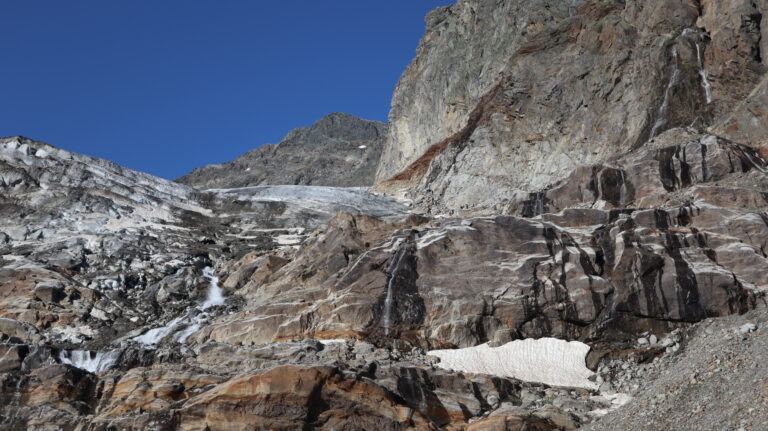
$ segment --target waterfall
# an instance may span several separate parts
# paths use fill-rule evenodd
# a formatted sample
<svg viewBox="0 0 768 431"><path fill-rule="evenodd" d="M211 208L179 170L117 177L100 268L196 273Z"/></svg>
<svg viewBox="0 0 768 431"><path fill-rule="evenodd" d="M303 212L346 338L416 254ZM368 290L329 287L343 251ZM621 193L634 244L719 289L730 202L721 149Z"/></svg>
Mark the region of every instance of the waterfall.
<svg viewBox="0 0 768 431"><path fill-rule="evenodd" d="M391 320L393 296L393 286L398 269L405 253L405 249L398 250L397 255L393 257L387 270L389 274L389 279L387 285L387 293L384 304L383 320L382 324L385 330L385 335L389 335L391 324Z"/></svg>
<svg viewBox="0 0 768 431"><path fill-rule="evenodd" d="M672 72L668 83L666 87L662 104L659 109L656 120L651 131L649 140L657 136L660 129L666 125L668 120L669 99L671 91L677 83L680 73L678 62L678 53L677 48L675 45L672 49Z"/></svg>
<svg viewBox="0 0 768 431"><path fill-rule="evenodd" d="M223 305L226 300L221 289L218 284L220 279L215 276L212 268L208 267L203 269L203 276L209 280L209 285L205 301L195 307L190 309L183 315L175 318L162 327L154 328L139 336L131 339L147 346L154 346L162 340L170 336L172 342L185 343L188 337L199 330L202 322L209 314L205 310L215 306Z"/></svg>
<svg viewBox="0 0 768 431"><path fill-rule="evenodd" d="M701 44L704 40L703 34L700 30L691 28L685 28L682 33L681 36L692 41L696 49L698 70L699 75L701 78L701 84L705 93L706 103L708 104L712 103L712 92L711 85L708 79L704 65L702 53ZM688 37L692 35L694 36L692 38Z"/></svg>
<svg viewBox="0 0 768 431"><path fill-rule="evenodd" d="M541 192L533 192L528 194L528 200L523 201L522 217L535 217L543 214L547 212L548 208L546 200L546 190Z"/></svg>
<svg viewBox="0 0 768 431"><path fill-rule="evenodd" d="M621 208L625 208L625 204L627 192L626 182L625 177L625 173L624 171L620 169L619 172L619 176L621 184L620 189L620 196L619 203Z"/></svg>
<svg viewBox="0 0 768 431"><path fill-rule="evenodd" d="M707 105L712 103L712 92L711 85L708 79L704 65L699 41L697 40L695 43L699 68L699 74L701 78L703 87L705 92L706 101Z"/></svg>
<svg viewBox="0 0 768 431"><path fill-rule="evenodd" d="M181 326L183 320L189 317L185 315L175 318L164 326L152 329L140 336L133 338L133 340L146 345L155 345L164 338L173 333Z"/></svg>
<svg viewBox="0 0 768 431"><path fill-rule="evenodd" d="M59 359L61 363L70 365L87 371L91 373L96 373L107 370L115 366L121 355L121 350L116 350L105 352L94 352L83 350L71 350L73 351L62 350L59 355Z"/></svg>
<svg viewBox="0 0 768 431"><path fill-rule="evenodd" d="M543 194L544 193L535 193L535 211L534 216L537 216L545 213L544 209Z"/></svg>
<svg viewBox="0 0 768 431"><path fill-rule="evenodd" d="M205 302L200 307L201 311L214 306L223 305L225 301L222 291L218 284L219 278L214 275L212 268L208 267L203 269L203 276L209 279L209 288Z"/></svg>
<svg viewBox="0 0 768 431"><path fill-rule="evenodd" d="M597 195L596 202L601 200L603 195L602 188L602 176L604 168L602 166L599 171L596 173L595 178L595 184Z"/></svg>

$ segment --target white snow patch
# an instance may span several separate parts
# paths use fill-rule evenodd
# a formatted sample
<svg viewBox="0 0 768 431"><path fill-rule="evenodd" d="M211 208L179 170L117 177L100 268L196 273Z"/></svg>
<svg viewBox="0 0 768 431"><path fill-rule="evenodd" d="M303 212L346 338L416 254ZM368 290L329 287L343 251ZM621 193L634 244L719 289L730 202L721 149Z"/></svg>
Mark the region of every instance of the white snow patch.
<svg viewBox="0 0 768 431"><path fill-rule="evenodd" d="M325 345L342 343L346 343L347 340L343 339L330 339L326 340L318 340L321 344Z"/></svg>
<svg viewBox="0 0 768 431"><path fill-rule="evenodd" d="M589 379L594 373L586 367L586 356L590 349L588 345L575 341L570 342L552 338L516 340L495 348L489 347L487 343L478 346L460 349L434 350L427 353L439 357L440 361L437 366L444 369L470 373L485 374L516 378L522 380L542 383L554 386L577 387L597 390L597 385Z"/></svg>
<svg viewBox="0 0 768 431"><path fill-rule="evenodd" d="M365 145L362 145L358 146L358 149L365 149L368 147Z"/></svg>

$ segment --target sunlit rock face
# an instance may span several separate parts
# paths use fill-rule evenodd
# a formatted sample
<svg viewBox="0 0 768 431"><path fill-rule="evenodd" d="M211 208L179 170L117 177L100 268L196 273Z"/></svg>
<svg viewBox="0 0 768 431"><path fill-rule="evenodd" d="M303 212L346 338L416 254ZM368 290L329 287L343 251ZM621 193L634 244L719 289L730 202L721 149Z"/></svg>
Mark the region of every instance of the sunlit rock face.
<svg viewBox="0 0 768 431"><path fill-rule="evenodd" d="M245 187L263 185L303 185L349 187L366 187L374 184L374 177L388 131L387 124L361 119L344 113L333 113L324 117L311 126L294 129L277 144L262 145L229 162L197 168L175 181L202 189Z"/></svg>
<svg viewBox="0 0 768 431"><path fill-rule="evenodd" d="M430 147L462 129L479 101L498 81L510 58L530 37L548 26L568 18L581 2L538 0L526 2L492 2L472 0L459 0L455 4L434 10L425 17L426 30L414 58L400 78L393 94L389 116L390 130L376 177L377 181L383 181L398 173L421 156Z"/></svg>
<svg viewBox="0 0 768 431"><path fill-rule="evenodd" d="M683 127L699 131L711 126L724 137L754 147L761 145L764 127L760 108L749 108L750 103L759 105L763 69L760 26L761 4L746 2L704 2L699 6L684 2L582 2L571 16L563 16L555 4L547 9L554 16L520 39L508 37L514 47L494 74L500 75L467 106L454 127L440 127L451 117L432 105L446 98L454 86L467 80L481 82L468 68L488 68L497 63L480 61L442 73L460 74L442 86L426 86L420 75L407 72L401 79L401 87L421 86L421 97L396 96L393 103L391 134L380 166L392 166L379 176L379 190L390 193L407 192L423 209L493 211L501 200L521 200L527 193L538 192L580 166L605 163L641 146L670 129ZM447 9L437 37L428 31L426 41L451 34L449 29L462 23L458 10L476 10L476 20L491 21L496 18L484 17L481 2L464 1ZM418 70L435 71L445 58L433 50L420 50L414 65L429 65ZM455 38L453 44L478 52L488 52L492 47L474 50L471 38ZM401 128L412 131L406 136L398 132ZM426 116L414 115L412 111L431 113ZM409 153L400 159L392 154ZM727 14L727 20L712 18Z"/></svg>
<svg viewBox="0 0 768 431"><path fill-rule="evenodd" d="M761 375L758 361L730 364L725 359L735 348L757 349L764 337L768 263L768 186L763 55L766 3L758 1L561 1L499 2L463 0L429 14L425 36L395 92L389 127L336 113L291 134L278 146L259 149L223 166L197 169L178 184L18 136L0 140L0 429L177 430L283 429L570 430L594 424L621 408L649 378L662 386L665 365L690 360L687 339L698 336L723 355L718 367L752 383ZM723 428L759 429L764 412L758 409ZM706 405L719 388L691 390L692 404ZM707 324L747 318L734 328L712 333ZM718 375L708 364L684 378L699 386L703 372ZM707 428L702 419L690 418L683 428ZM728 401L747 412L753 407L737 397ZM371 185L378 168L377 194L359 186Z"/></svg>

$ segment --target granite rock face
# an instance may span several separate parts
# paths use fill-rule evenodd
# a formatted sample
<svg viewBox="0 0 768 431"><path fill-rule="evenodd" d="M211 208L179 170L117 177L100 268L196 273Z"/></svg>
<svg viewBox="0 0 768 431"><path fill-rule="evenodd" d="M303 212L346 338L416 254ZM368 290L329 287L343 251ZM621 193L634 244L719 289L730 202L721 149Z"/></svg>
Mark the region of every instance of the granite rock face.
<svg viewBox="0 0 768 431"><path fill-rule="evenodd" d="M534 193L522 205L504 209L519 216L426 218L418 215L387 223L379 219L341 214L330 223L329 230L308 240L294 260L254 283L241 283L249 302L241 313L220 318L199 334L222 343L265 343L294 338L395 337L423 347L468 347L485 342L549 336L587 341L617 339L650 330L673 330L677 325L713 317L745 312L765 303L768 238L768 164L758 151L708 135L677 146L641 149L615 161L613 165L578 169L562 183L542 193Z"/></svg>
<svg viewBox="0 0 768 431"><path fill-rule="evenodd" d="M423 127L436 132L431 139L403 137L397 133L397 109L393 109L392 130L381 166L388 164L387 154L419 145L413 156L403 160L409 163L378 186L379 191L396 193L405 191L424 208L490 210L501 200L524 200L528 193L540 191L578 167L602 163L642 146L671 128L684 127L701 130L715 124L718 133L744 144L758 144L762 134L761 109L750 108L750 100L759 105L764 67L761 54L761 3L745 2L607 1L582 3L572 16L553 20L534 33L528 33L508 58L500 77L471 107L461 126L444 131L433 125ZM444 86L432 86L433 93L417 99L425 110L430 101L444 94ZM416 62L440 64L441 59L422 51Z"/></svg>
<svg viewBox="0 0 768 431"><path fill-rule="evenodd" d="M538 0L526 2L491 2L479 0L459 0L455 4L437 9L429 13L425 19L426 31L417 49L416 56L401 77L394 91L389 117L390 131L376 176L377 181L383 181L396 174L418 158L430 147L461 129L484 94L496 84L509 59L520 47L527 37L554 23L565 19L574 12L581 1L564 1Z"/></svg>
<svg viewBox="0 0 768 431"><path fill-rule="evenodd" d="M764 346L768 259L768 149L766 145L763 1L612 0L503 2L463 0L429 14L427 32L394 95L390 127L337 113L291 134L278 146L260 148L227 165L196 170L177 184L17 136L0 142L0 429L131 430L300 429L536 430L617 429L655 425L761 429L765 416L754 402L764 390L758 358ZM580 387L552 387L517 377L455 371L427 350L540 343L578 345L585 363L561 364L587 371ZM719 376L750 387L740 396L729 396L725 415L712 409L710 388L727 385ZM371 184L381 148L377 190L410 199L404 203L356 186ZM666 399L685 406L679 412Z"/></svg>
<svg viewBox="0 0 768 431"><path fill-rule="evenodd" d="M2 255L0 276L2 296L3 334L29 343L42 340L64 346L69 344L102 346L158 321L168 321L205 299L209 285L202 268L252 252L299 244L307 231L325 224L340 210L385 216L403 213L405 208L387 198L371 195L359 189L313 187L297 190L292 186L200 192L190 187L126 169L106 161L72 153L38 142L19 137L0 139L0 230Z"/></svg>
<svg viewBox="0 0 768 431"><path fill-rule="evenodd" d="M344 113L333 113L324 117L311 126L294 129L276 145L266 144L246 153L230 162L198 168L175 181L201 189L233 188L263 185L303 185L349 187L373 186L375 173L387 135L388 125L379 122L364 120Z"/></svg>

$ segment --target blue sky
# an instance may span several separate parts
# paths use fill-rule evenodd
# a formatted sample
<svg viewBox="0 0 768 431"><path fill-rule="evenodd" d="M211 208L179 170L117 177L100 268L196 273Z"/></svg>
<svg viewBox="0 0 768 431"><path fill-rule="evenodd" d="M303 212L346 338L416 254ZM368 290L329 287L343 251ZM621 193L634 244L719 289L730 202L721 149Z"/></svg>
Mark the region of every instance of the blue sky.
<svg viewBox="0 0 768 431"><path fill-rule="evenodd" d="M227 161L263 143L276 142L292 128L310 124L329 112L339 111L385 122L394 85L412 56L424 29L423 17L430 9L453 2L449 0L283 0L279 1L213 0L114 1L94 0L5 0L0 5L4 25L0 45L3 66L0 72L0 136L22 135L73 151L111 160L125 166L168 178L177 177L200 165Z"/></svg>

